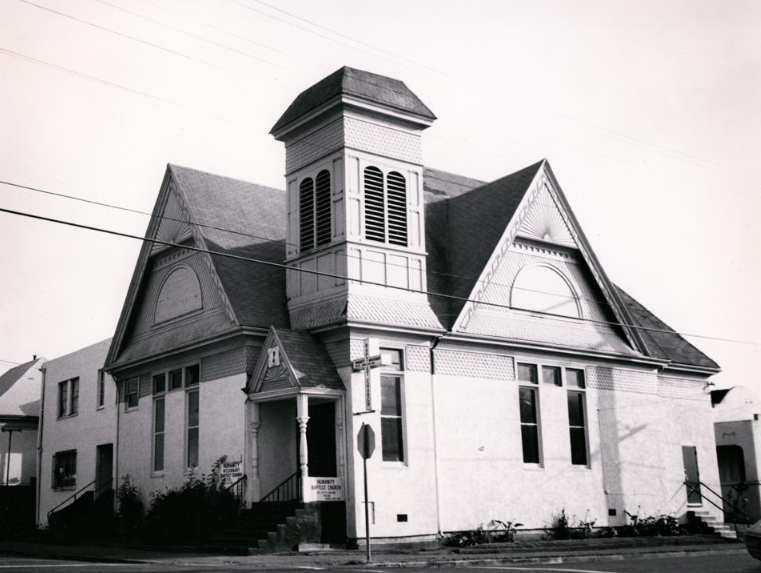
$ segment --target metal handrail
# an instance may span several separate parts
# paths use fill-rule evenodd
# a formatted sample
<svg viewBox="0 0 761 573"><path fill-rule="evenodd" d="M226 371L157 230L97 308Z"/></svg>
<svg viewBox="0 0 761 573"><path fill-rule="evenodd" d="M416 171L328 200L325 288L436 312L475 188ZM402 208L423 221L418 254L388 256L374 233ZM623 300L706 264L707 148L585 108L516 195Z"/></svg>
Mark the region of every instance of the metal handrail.
<svg viewBox="0 0 761 573"><path fill-rule="evenodd" d="M270 502L281 503L289 501L301 500L301 476L298 470L287 478L277 486L269 493L260 499L258 503Z"/></svg>
<svg viewBox="0 0 761 573"><path fill-rule="evenodd" d="M98 477L76 491L76 492L48 511L47 516L48 518L60 508L70 502L72 503L76 502L77 497L98 481ZM110 488L113 482L113 479L107 480L92 491L95 498L101 490Z"/></svg>
<svg viewBox="0 0 761 573"><path fill-rule="evenodd" d="M689 482L685 479L684 484L688 488L699 495L701 499L703 499L718 509L724 514L726 513L724 507L719 505L704 495L701 490L696 488L692 484L696 483L704 488L720 499L724 503L725 503L732 508L732 519L735 530L735 534L737 534L737 513L745 519L746 523L750 523L749 517L741 510L731 502L718 493L701 481L693 482Z"/></svg>
<svg viewBox="0 0 761 573"><path fill-rule="evenodd" d="M222 488L225 491L229 491L235 498L238 502L241 507L245 504L244 488L246 484L247 480L247 475L245 474L238 479L230 485Z"/></svg>

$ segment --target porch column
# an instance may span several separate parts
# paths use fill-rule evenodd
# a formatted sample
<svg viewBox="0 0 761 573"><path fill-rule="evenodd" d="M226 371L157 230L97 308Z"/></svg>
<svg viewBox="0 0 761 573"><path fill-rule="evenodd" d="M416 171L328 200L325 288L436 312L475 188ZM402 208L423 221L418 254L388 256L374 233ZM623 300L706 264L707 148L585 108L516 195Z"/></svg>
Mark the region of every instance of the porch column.
<svg viewBox="0 0 761 573"><path fill-rule="evenodd" d="M308 460L307 429L307 424L309 419L308 412L308 395L299 393L296 397L297 405L297 421L299 425L299 460L301 480L301 499L306 502L307 494Z"/></svg>
<svg viewBox="0 0 761 573"><path fill-rule="evenodd" d="M258 432L259 428L261 424L259 420L258 411L258 404L254 403L253 408L253 414L250 427L251 431L250 437L251 441L251 474L250 478L251 496L255 501L259 501L261 494L260 488L259 467Z"/></svg>

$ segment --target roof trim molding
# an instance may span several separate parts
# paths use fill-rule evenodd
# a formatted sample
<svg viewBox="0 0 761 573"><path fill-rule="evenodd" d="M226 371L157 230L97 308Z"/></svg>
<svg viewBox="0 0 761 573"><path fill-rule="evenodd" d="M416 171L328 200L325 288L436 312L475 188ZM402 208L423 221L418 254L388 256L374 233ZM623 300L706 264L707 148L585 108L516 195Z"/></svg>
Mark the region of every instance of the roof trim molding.
<svg viewBox="0 0 761 573"><path fill-rule="evenodd" d="M163 181L158 195L138 258L107 357L104 368L110 371L115 364L123 348L127 331L135 312L137 312L137 300L140 289L147 277L148 262L153 253L154 240L158 235L169 198L174 195L182 214L183 219L188 222L193 239L198 248L208 251L208 247L188 206L187 199L172 169L172 165L167 165ZM226 313L231 321L238 326L240 325L217 272L210 253L201 253L222 299Z"/></svg>
<svg viewBox="0 0 761 573"><path fill-rule="evenodd" d="M452 328L453 333L462 330L468 323L485 293L493 276L492 270L504 257L509 247L514 241L524 220L537 197L545 187L557 204L562 217L578 246L582 256L613 312L630 346L643 355L648 355L645 345L633 325L632 319L600 264L580 226L552 171L548 161L544 159L541 164L509 222L468 297L469 301L465 303Z"/></svg>
<svg viewBox="0 0 761 573"><path fill-rule="evenodd" d="M246 392L250 395L261 393L267 379L268 372L275 370L281 371L273 373L278 378L272 378L272 380L279 380L284 379L288 382L291 392L285 392L289 394L294 391L298 392L301 388L293 367L289 360L284 347L276 331L275 327L270 327L268 334L263 344L255 367L246 387ZM277 364L270 365L270 350L278 348L278 353Z"/></svg>

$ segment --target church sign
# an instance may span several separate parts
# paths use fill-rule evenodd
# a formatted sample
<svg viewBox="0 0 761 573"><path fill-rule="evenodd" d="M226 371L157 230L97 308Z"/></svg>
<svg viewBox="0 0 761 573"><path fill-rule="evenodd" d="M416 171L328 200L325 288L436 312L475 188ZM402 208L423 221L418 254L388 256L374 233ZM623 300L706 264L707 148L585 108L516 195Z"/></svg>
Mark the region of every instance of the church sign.
<svg viewBox="0 0 761 573"><path fill-rule="evenodd" d="M226 460L220 469L221 482L225 487L229 487L231 485L243 476L243 471L242 460Z"/></svg>
<svg viewBox="0 0 761 573"><path fill-rule="evenodd" d="M305 501L344 501L344 496L343 479L335 477L306 477L306 497Z"/></svg>

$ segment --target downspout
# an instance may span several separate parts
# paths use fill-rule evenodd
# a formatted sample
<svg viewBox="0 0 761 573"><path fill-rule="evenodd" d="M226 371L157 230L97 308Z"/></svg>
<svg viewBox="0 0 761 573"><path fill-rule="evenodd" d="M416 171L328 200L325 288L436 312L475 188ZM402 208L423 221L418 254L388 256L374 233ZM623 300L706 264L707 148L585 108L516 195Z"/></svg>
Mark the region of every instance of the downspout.
<svg viewBox="0 0 761 573"><path fill-rule="evenodd" d="M41 375L41 396L39 417L38 426L37 449L37 472L38 474L36 482L36 526L40 527L40 512L42 473L41 469L42 465L43 443L44 414L45 394L46 369L43 365L40 369Z"/></svg>
<svg viewBox="0 0 761 573"><path fill-rule="evenodd" d="M432 414L433 444L434 466L434 478L436 502L437 531L439 536L442 536L441 517L441 505L439 483L438 441L438 437L436 421L436 412L435 391L434 376L435 372L434 363L434 352L444 335L440 335L435 340L430 350L430 376L431 386Z"/></svg>
<svg viewBox="0 0 761 573"><path fill-rule="evenodd" d="M114 450L114 507L114 512L118 513L118 501L119 479L118 463L119 461L119 447L120 425L120 384L116 378L117 377L112 376L116 389L116 430Z"/></svg>

